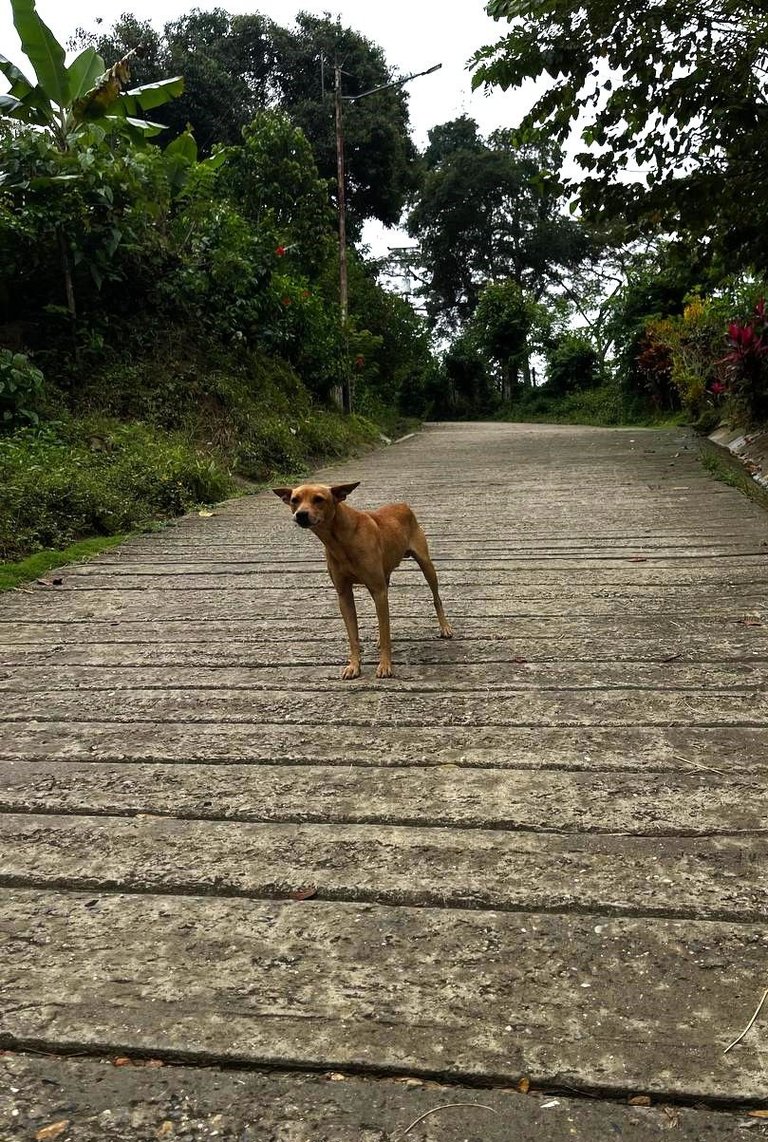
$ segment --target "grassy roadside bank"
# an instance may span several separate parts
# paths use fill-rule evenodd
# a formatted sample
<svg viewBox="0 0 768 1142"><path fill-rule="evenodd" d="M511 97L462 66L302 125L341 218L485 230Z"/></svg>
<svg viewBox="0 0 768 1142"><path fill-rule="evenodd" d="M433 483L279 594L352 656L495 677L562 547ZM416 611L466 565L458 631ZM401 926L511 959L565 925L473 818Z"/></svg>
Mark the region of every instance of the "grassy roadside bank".
<svg viewBox="0 0 768 1142"><path fill-rule="evenodd" d="M82 540L63 549L42 551L17 562L0 563L0 592L14 589L24 584L45 576L49 570L71 563L84 561L121 542L126 538L123 534L113 536Z"/></svg>
<svg viewBox="0 0 768 1142"><path fill-rule="evenodd" d="M380 426L358 416L347 417L322 409L305 408L299 416L288 417L269 414L250 419L248 435L205 440L201 433L169 429L139 421L124 421L104 416L72 417L0 438L0 591L40 577L50 568L89 557L138 529L182 515L189 510L258 488L266 482L300 477L315 465L372 448L382 439Z"/></svg>
<svg viewBox="0 0 768 1142"><path fill-rule="evenodd" d="M706 438L701 441L700 456L701 463L713 478L734 488L758 504L764 509L768 511L768 491L753 479L744 464L720 445Z"/></svg>

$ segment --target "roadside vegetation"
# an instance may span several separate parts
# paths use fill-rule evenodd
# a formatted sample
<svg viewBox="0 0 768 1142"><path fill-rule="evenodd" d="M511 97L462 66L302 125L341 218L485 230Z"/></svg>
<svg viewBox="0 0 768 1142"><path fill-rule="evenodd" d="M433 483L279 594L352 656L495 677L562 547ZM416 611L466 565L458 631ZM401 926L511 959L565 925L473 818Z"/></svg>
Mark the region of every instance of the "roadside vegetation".
<svg viewBox="0 0 768 1142"><path fill-rule="evenodd" d="M43 549L62 549L86 537L116 535L273 478L300 473L318 459L347 455L410 427L424 410L423 389L434 362L427 324L406 301L381 286L379 266L350 248L350 317L343 328L338 305L335 215L328 179L320 175L321 139L311 143L284 101L231 102L220 66L209 84L201 51L177 61L171 49L158 53L160 74L153 73L153 41L113 44L106 60L92 43L81 43L70 60L27 0L11 3L28 64L0 60L9 89L0 106L0 560L16 560ZM386 170L372 170L370 146L352 160L350 226L354 237L367 216L391 220L402 209L414 157L402 97L397 93L368 114L367 131L379 124L394 140ZM287 38L270 26L270 42L284 54L285 82L298 83L297 52L305 32L319 42L339 36L354 53L363 86L386 82L390 75L377 47L333 23L321 20ZM198 12L184 27L215 51L209 20ZM334 396L345 381L354 388L354 414L341 414ZM169 73L180 61L190 76Z"/></svg>
<svg viewBox="0 0 768 1142"><path fill-rule="evenodd" d="M575 267L553 268L534 294L546 312L531 311L525 345L520 340L519 360L536 351L546 367L548 414L605 414L604 423L647 422L678 416L706 432L723 420L750 427L768 421L768 232L764 224L768 195L762 156L768 143L768 28L762 3L709 0L697 5L661 0L650 8L641 0L629 0L619 7L605 0L488 0L488 12L500 22L500 40L475 54L473 81L476 87L509 89L535 79L542 94L516 128L519 141L544 136L550 147L570 145L579 170L561 185L572 212L594 244L588 256ZM488 354L482 323L468 329L470 339ZM537 399L521 393L510 412L538 406Z"/></svg>
<svg viewBox="0 0 768 1142"><path fill-rule="evenodd" d="M0 99L0 555L5 562L134 529L271 479L300 473L320 458L349 455L428 418L500 418L598 424L691 422L704 432L725 419L748 427L768 421L768 240L765 227L768 193L758 155L765 153L768 32L758 5L714 1L691 9L661 0L651 22L640 0L617 9L606 0L490 0L501 39L475 56L473 83L502 89L541 79L547 88L524 120L484 135L468 116L434 126L422 155L411 140L406 94L379 47L333 19L302 14L287 28L259 15L196 10L158 30L128 14L105 32L74 31L69 56L38 17L33 0L9 0L27 60L0 60L8 91ZM343 324L339 305L332 60L344 57L344 95L365 97L346 104L350 314ZM406 226L414 245L377 261L362 244L363 225L370 219ZM573 148L575 120L580 175L564 177L564 148ZM352 415L338 409L343 387L354 393Z"/></svg>

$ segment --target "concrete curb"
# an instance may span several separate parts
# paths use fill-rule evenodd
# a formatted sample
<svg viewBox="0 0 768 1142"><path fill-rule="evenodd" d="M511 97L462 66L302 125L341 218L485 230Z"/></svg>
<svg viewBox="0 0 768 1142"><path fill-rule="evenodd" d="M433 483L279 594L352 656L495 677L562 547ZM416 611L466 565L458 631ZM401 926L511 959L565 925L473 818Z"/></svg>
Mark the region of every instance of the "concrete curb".
<svg viewBox="0 0 768 1142"><path fill-rule="evenodd" d="M758 500L768 507L768 431L746 434L742 430L721 426L707 437L707 443L717 454L723 455L734 468L747 476L755 484Z"/></svg>

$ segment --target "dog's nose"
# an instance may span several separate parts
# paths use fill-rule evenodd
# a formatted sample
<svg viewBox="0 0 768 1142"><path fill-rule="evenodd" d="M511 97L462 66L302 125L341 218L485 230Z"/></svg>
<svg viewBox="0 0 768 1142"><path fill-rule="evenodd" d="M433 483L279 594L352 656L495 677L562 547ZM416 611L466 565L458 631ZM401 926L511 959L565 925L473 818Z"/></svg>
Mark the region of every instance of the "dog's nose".
<svg viewBox="0 0 768 1142"><path fill-rule="evenodd" d="M294 517L297 523L302 527L310 527L310 519L308 511L302 510L296 512Z"/></svg>

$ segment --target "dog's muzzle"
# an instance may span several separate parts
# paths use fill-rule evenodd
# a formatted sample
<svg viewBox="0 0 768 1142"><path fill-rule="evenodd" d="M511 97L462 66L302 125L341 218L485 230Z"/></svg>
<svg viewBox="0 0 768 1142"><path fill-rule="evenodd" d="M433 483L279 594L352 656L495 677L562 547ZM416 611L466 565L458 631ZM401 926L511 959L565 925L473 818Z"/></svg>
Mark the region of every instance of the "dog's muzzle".
<svg viewBox="0 0 768 1142"><path fill-rule="evenodd" d="M294 518L296 523L303 528L307 528L313 526L308 512L305 511L295 512Z"/></svg>

